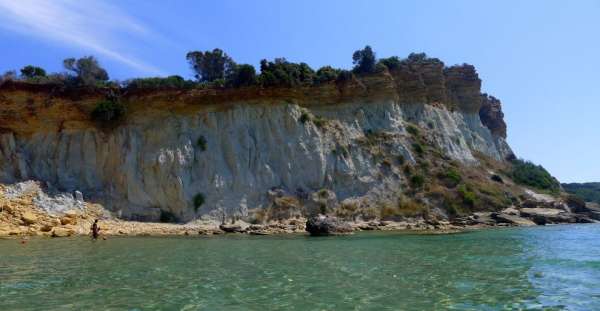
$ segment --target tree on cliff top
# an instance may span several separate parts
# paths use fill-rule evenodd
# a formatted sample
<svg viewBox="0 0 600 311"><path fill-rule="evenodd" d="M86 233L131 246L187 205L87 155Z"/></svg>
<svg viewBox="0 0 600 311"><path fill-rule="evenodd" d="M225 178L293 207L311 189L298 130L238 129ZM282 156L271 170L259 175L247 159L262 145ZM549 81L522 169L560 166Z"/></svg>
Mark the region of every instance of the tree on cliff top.
<svg viewBox="0 0 600 311"><path fill-rule="evenodd" d="M368 44L364 49L355 51L353 54L353 64L356 66L352 69L357 73L371 73L375 72L376 68L376 56L371 47Z"/></svg>
<svg viewBox="0 0 600 311"><path fill-rule="evenodd" d="M312 85L315 74L314 70L306 63L295 63L287 61L285 58L277 58L273 61L268 61L265 59L261 60L260 64L261 74L259 78L261 84L266 87L291 87L305 85Z"/></svg>
<svg viewBox="0 0 600 311"><path fill-rule="evenodd" d="M46 72L43 68L35 66L29 65L24 67L20 70L22 76L27 79L32 79L46 76Z"/></svg>
<svg viewBox="0 0 600 311"><path fill-rule="evenodd" d="M107 71L101 67L97 60L94 56L87 56L79 59L71 58L65 59L63 62L64 68L69 71L71 71L76 75L75 80L76 84L81 85L92 86L97 84L100 82L108 81L109 77Z"/></svg>
<svg viewBox="0 0 600 311"><path fill-rule="evenodd" d="M226 79L232 75L236 67L235 61L220 49L216 48L211 51L207 51L203 52L199 51L194 51L187 53L186 57L192 68L195 73L195 77L201 82L213 82L217 80Z"/></svg>

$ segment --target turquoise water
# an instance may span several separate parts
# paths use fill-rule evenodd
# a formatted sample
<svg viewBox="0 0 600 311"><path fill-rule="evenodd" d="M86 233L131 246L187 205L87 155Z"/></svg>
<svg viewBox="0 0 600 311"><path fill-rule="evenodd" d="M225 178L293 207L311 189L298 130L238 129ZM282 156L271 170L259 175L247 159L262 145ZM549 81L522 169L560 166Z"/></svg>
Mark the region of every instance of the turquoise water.
<svg viewBox="0 0 600 311"><path fill-rule="evenodd" d="M395 233L364 233L341 237L310 238L302 235L276 236L165 237L161 238L139 237L116 238L93 242L85 238L59 239L33 239L23 246L16 240L0 240L0 310L379 310L600 310L600 225L570 225L564 226L493 230L450 235L411 235Z"/></svg>

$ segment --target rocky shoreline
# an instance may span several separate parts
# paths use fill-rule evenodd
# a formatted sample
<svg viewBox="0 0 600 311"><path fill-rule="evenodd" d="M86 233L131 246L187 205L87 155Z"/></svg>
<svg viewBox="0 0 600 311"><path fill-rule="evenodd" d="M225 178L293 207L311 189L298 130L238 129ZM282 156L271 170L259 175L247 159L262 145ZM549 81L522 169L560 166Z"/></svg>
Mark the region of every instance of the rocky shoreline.
<svg viewBox="0 0 600 311"><path fill-rule="evenodd" d="M85 202L79 194L47 196L45 192L41 191L38 183L31 182L10 186L0 185L0 237L15 237L38 236L55 237L84 236L89 235L92 222L98 218L102 236L148 236L246 234L254 235L294 234L329 235L348 234L359 231L406 231L418 233L450 233L496 227L527 226L578 223L600 223L600 205L574 200L562 199L529 191L530 199L519 204L499 211L476 212L470 215L448 218L430 217L406 217L391 219L350 220L323 215L307 218L298 215L287 219L271 220L253 224L239 219L232 222L222 223L214 219L199 219L183 224L130 221L119 219L104 209L101 205Z"/></svg>

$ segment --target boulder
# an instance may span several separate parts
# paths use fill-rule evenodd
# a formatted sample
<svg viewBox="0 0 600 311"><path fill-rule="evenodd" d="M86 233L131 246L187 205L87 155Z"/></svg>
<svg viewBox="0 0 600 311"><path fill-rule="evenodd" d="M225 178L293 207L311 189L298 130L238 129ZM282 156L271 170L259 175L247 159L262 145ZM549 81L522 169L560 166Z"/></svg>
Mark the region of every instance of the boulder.
<svg viewBox="0 0 600 311"><path fill-rule="evenodd" d="M536 223L528 219L518 216L514 214L502 213L492 213L492 218L496 220L499 223L505 223L514 225L519 226L531 226L536 225Z"/></svg>
<svg viewBox="0 0 600 311"><path fill-rule="evenodd" d="M334 217L319 215L320 216L311 217L307 220L306 225L306 231L310 233L311 236L323 236L330 235L347 234L353 231L352 227L347 223L340 220Z"/></svg>
<svg viewBox="0 0 600 311"><path fill-rule="evenodd" d="M229 233L242 233L246 231L241 227L243 226L232 224L222 224L218 227L223 231Z"/></svg>
<svg viewBox="0 0 600 311"><path fill-rule="evenodd" d="M522 208L521 211L521 216L529 218L538 225L542 225L556 223L573 223L577 222L575 214L564 212L563 210L550 208Z"/></svg>
<svg viewBox="0 0 600 311"><path fill-rule="evenodd" d="M61 225L73 225L77 223L77 219L73 217L64 216L60 218L60 221Z"/></svg>
<svg viewBox="0 0 600 311"><path fill-rule="evenodd" d="M67 237L72 235L76 232L74 230L69 228L65 228L57 227L58 228L54 228L52 232L52 237Z"/></svg>
<svg viewBox="0 0 600 311"><path fill-rule="evenodd" d="M30 225L33 224L37 222L37 216L34 214L30 212L25 212L21 215L21 219L26 225Z"/></svg>

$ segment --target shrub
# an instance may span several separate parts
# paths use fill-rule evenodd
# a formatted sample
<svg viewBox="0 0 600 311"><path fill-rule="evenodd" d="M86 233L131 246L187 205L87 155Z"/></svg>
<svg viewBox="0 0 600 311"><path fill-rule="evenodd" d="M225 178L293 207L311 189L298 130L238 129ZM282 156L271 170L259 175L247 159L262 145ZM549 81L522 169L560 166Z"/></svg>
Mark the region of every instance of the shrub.
<svg viewBox="0 0 600 311"><path fill-rule="evenodd" d="M107 71L101 67L96 58L92 56L87 56L79 59L71 58L66 59L62 62L65 69L74 73L75 75L74 82L76 85L95 86L101 83L109 80L109 77Z"/></svg>
<svg viewBox="0 0 600 311"><path fill-rule="evenodd" d="M498 175L496 174L494 174L489 178L493 181L500 183L504 183L503 179Z"/></svg>
<svg viewBox="0 0 600 311"><path fill-rule="evenodd" d="M383 58L379 60L379 64L380 63L386 66L389 70L393 70L399 68L401 63L400 59L396 56L394 56L387 58Z"/></svg>
<svg viewBox="0 0 600 311"><path fill-rule="evenodd" d="M417 154L419 156L423 156L424 152L424 150L420 143L413 143L412 145L413 149Z"/></svg>
<svg viewBox="0 0 600 311"><path fill-rule="evenodd" d="M22 76L26 79L32 79L46 76L46 71L42 68L35 66L30 65L23 67L20 71Z"/></svg>
<svg viewBox="0 0 600 311"><path fill-rule="evenodd" d="M249 86L257 84L256 70L252 65L246 64L235 66L232 75L228 78L227 85L235 87Z"/></svg>
<svg viewBox="0 0 600 311"><path fill-rule="evenodd" d="M195 73L195 77L201 82L213 82L220 79L223 80L227 79L233 72L236 65L232 58L230 57L220 49L216 48L211 51L193 51L187 53L186 58Z"/></svg>
<svg viewBox="0 0 600 311"><path fill-rule="evenodd" d="M335 81L338 76L341 70L337 69L332 68L334 67L328 66L324 66L317 70L314 81L315 84L321 84L332 81Z"/></svg>
<svg viewBox="0 0 600 311"><path fill-rule="evenodd" d="M304 111L303 111L299 119L300 122L304 124L307 122L311 121L312 119L311 115L308 112Z"/></svg>
<svg viewBox="0 0 600 311"><path fill-rule="evenodd" d="M476 198L476 194L469 189L464 185L460 185L457 190L463 201L463 203L471 207L475 206Z"/></svg>
<svg viewBox="0 0 600 311"><path fill-rule="evenodd" d="M92 119L96 121L105 123L110 122L115 122L121 119L125 114L125 107L120 102L112 100L105 100L97 103L96 107L94 109L91 114Z"/></svg>
<svg viewBox="0 0 600 311"><path fill-rule="evenodd" d="M406 131L410 134L414 136L420 135L419 134L419 129L413 125L412 124L408 124L410 125L406 126Z"/></svg>
<svg viewBox="0 0 600 311"><path fill-rule="evenodd" d="M296 64L296 63L289 62L284 58L276 58L272 63L264 59L261 62L261 73L259 77L259 82L266 87L292 87L302 85L311 85L315 76L314 71L305 63Z"/></svg>
<svg viewBox="0 0 600 311"><path fill-rule="evenodd" d="M326 125L327 120L320 116L316 116L313 120L314 124L318 127L320 128Z"/></svg>
<svg viewBox="0 0 600 311"><path fill-rule="evenodd" d="M353 74L351 71L345 70L340 70L338 74L336 79L336 83L344 83L352 80L353 78Z"/></svg>
<svg viewBox="0 0 600 311"><path fill-rule="evenodd" d="M204 203L205 202L205 198L203 194L202 193L198 193L194 196L193 201L195 211L197 211L199 207L201 207Z"/></svg>
<svg viewBox="0 0 600 311"><path fill-rule="evenodd" d="M201 151L205 151L207 148L207 141L204 136L201 135L197 140L197 145L200 149Z"/></svg>
<svg viewBox="0 0 600 311"><path fill-rule="evenodd" d="M195 83L189 80L186 80L180 76L176 75L166 77L135 78L125 82L125 89L152 89L173 88L182 89L195 87Z"/></svg>
<svg viewBox="0 0 600 311"><path fill-rule="evenodd" d="M425 182L425 179L423 175L417 174L418 175L413 175L410 180L410 182L414 189L415 188L422 188Z"/></svg>
<svg viewBox="0 0 600 311"><path fill-rule="evenodd" d="M449 181L449 184L453 187L457 185L457 184L461 182L462 178L458 171L452 168L451 168L446 172L445 177L445 179Z"/></svg>
<svg viewBox="0 0 600 311"><path fill-rule="evenodd" d="M404 164L406 160L404 156L404 155L401 154L396 157L398 158L396 158L399 165L403 165Z"/></svg>
<svg viewBox="0 0 600 311"><path fill-rule="evenodd" d="M376 66L376 56L371 47L367 45L364 49L355 51L352 58L355 66L353 69L354 72L359 73L371 73L375 72Z"/></svg>
<svg viewBox="0 0 600 311"><path fill-rule="evenodd" d="M517 183L552 192L558 192L560 188L559 182L544 168L540 165L536 165L531 162L520 159L512 160L512 169L510 175L513 180Z"/></svg>
<svg viewBox="0 0 600 311"><path fill-rule="evenodd" d="M422 62L428 59L426 53L410 53L407 59L410 62L417 63Z"/></svg>

